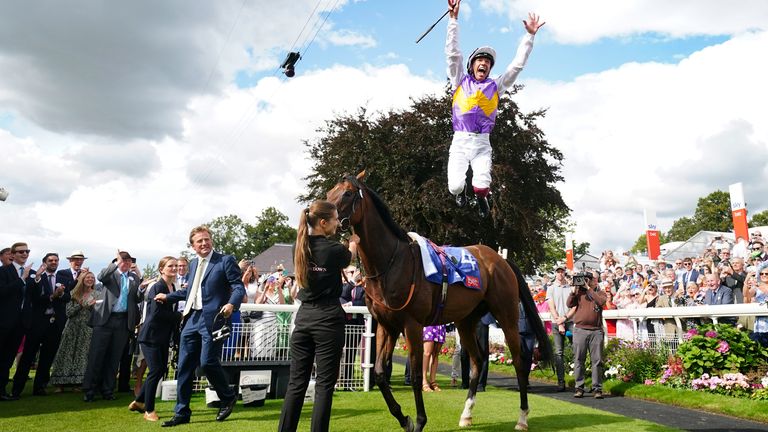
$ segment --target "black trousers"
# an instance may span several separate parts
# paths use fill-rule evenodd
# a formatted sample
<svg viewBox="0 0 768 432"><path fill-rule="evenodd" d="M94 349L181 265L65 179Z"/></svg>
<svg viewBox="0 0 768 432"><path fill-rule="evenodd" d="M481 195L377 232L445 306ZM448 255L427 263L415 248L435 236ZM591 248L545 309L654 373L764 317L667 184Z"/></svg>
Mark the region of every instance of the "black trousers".
<svg viewBox="0 0 768 432"><path fill-rule="evenodd" d="M6 395L6 389L9 379L10 369L13 363L24 334L21 322L20 320L14 327L5 329L0 329L0 395Z"/></svg>
<svg viewBox="0 0 768 432"><path fill-rule="evenodd" d="M481 322L478 322L476 333L477 342L480 351L481 363L479 366L480 374L478 384L478 389L485 389L487 383L488 371L489 345L489 326L485 325ZM469 383L470 363L468 351L462 347L461 354L461 374L462 388L469 388Z"/></svg>
<svg viewBox="0 0 768 432"><path fill-rule="evenodd" d="M290 345L291 355L290 377L280 418L278 430L282 432L296 432L315 357L317 369L316 373L315 396L311 425L311 432L328 432L332 405L332 396L338 377L344 341L345 314L339 303L324 305L302 303L296 317L295 326Z"/></svg>
<svg viewBox="0 0 768 432"><path fill-rule="evenodd" d="M14 376L12 394L17 396L21 394L26 384L31 366L34 363L39 351L39 357L36 368L33 390L41 390L46 387L50 378L50 370L60 343L63 326L58 321L50 322L51 316L37 317L38 322L33 323L32 327L25 332L26 337L23 352Z"/></svg>
<svg viewBox="0 0 768 432"><path fill-rule="evenodd" d="M141 343L140 348L147 363L149 373L143 384L140 392L135 400L144 403L146 412L155 412L155 398L157 387L164 376L167 370L169 347L167 346Z"/></svg>
<svg viewBox="0 0 768 432"><path fill-rule="evenodd" d="M93 327L91 342L82 390L88 396L93 396L97 390L104 396L111 396L114 391L117 371L119 363L129 336L126 314L118 314L112 313L106 325Z"/></svg>

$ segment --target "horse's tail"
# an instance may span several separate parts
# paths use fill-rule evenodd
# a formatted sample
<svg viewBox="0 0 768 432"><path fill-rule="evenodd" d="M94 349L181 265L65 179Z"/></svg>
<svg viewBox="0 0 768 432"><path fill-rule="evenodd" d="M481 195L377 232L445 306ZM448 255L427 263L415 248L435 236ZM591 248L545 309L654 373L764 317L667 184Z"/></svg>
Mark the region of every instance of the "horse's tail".
<svg viewBox="0 0 768 432"><path fill-rule="evenodd" d="M517 265L509 258L507 262L513 270L518 281L520 302L525 312L528 323L533 330L538 344L540 359L540 364L543 369L552 367L553 363L553 351L551 346L549 337L542 321L539 317L539 313L537 309L529 288L521 271Z"/></svg>

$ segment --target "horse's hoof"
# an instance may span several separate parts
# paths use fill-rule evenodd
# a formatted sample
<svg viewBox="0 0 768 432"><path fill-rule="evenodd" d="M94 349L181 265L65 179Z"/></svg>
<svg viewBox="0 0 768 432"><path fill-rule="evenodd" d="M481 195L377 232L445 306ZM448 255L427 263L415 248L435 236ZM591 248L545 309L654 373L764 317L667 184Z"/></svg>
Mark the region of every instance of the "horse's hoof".
<svg viewBox="0 0 768 432"><path fill-rule="evenodd" d="M459 422L459 427L465 428L463 427L468 427L472 426L472 417L468 417L464 418L461 418Z"/></svg>
<svg viewBox="0 0 768 432"><path fill-rule="evenodd" d="M411 416L406 416L405 420L407 421L403 427L403 428L405 432L414 432L415 428L415 427L410 417Z"/></svg>
<svg viewBox="0 0 768 432"><path fill-rule="evenodd" d="M515 430L523 431L527 431L528 430L528 426L527 424L517 423L515 427Z"/></svg>

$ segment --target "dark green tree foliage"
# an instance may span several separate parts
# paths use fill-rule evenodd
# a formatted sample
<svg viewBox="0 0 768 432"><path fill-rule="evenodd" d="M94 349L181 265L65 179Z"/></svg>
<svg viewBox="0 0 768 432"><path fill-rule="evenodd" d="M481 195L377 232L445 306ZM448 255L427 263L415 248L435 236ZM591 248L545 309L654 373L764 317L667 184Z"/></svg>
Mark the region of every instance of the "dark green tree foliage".
<svg viewBox="0 0 768 432"><path fill-rule="evenodd" d="M405 230L418 232L439 244L466 245L480 243L508 249L511 257L529 272L547 259L544 244L555 235L559 235L570 211L555 186L556 182L564 180L560 174L562 154L548 143L535 121L545 115L544 110L523 115L508 95L500 99L496 128L491 135L493 151L493 204L492 219L481 220L474 209L458 209L447 189L446 170L449 146L453 135L450 109L452 96L447 92L441 96L428 96L413 101L409 109L370 115L363 107L355 115L341 115L331 120L320 130L322 137L306 144L314 165L312 174L307 177L309 193L298 198L304 202L323 197L344 174L355 174L365 169L367 173L366 183L386 201L395 219Z"/></svg>
<svg viewBox="0 0 768 432"><path fill-rule="evenodd" d="M256 217L257 224L246 226L246 232L254 247L252 256L257 255L277 243L294 243L296 238L296 229L290 226L288 222L288 217L273 207L269 207L262 211L261 215Z"/></svg>
<svg viewBox="0 0 768 432"><path fill-rule="evenodd" d="M215 250L223 254L232 255L239 259L247 257L247 251L252 247L247 236L246 224L238 215L228 215L215 218L207 224L210 230Z"/></svg>
<svg viewBox="0 0 768 432"><path fill-rule="evenodd" d="M689 217L681 217L673 222L673 224L667 234L668 241L685 241L697 233L699 229L693 219Z"/></svg>
<svg viewBox="0 0 768 432"><path fill-rule="evenodd" d="M699 230L729 232L733 230L732 217L730 205L730 196L728 192L717 190L704 197L699 199L693 218Z"/></svg>
<svg viewBox="0 0 768 432"><path fill-rule="evenodd" d="M768 225L768 209L763 211L755 214L750 218L749 224L748 224L750 228L753 227L765 226Z"/></svg>
<svg viewBox="0 0 768 432"><path fill-rule="evenodd" d="M230 254L239 259L250 258L256 256L276 243L294 243L296 236L296 230L287 223L289 218L273 207L264 209L261 215L256 217L257 225L252 225L242 220L239 216L231 215L217 217L207 224L211 230L215 249L223 254Z"/></svg>

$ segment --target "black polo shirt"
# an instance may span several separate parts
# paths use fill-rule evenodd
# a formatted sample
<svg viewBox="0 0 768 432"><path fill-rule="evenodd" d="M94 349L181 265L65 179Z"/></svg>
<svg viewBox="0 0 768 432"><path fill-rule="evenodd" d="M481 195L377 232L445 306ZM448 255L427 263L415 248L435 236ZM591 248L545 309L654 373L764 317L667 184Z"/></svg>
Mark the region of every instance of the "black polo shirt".
<svg viewBox="0 0 768 432"><path fill-rule="evenodd" d="M308 260L308 287L302 287L297 296L300 301L310 303L324 303L339 302L342 290L342 279L341 272L350 262L352 253L339 242L330 240L323 236L309 236L309 247L311 253Z"/></svg>

